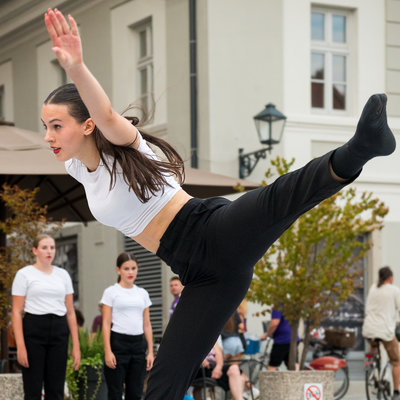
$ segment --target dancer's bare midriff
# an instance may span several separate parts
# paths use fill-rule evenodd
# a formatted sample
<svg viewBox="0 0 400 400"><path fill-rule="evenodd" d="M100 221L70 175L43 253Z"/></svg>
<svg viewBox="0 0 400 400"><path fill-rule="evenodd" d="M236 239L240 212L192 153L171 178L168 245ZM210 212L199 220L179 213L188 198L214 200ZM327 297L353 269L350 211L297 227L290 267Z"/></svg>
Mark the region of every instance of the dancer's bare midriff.
<svg viewBox="0 0 400 400"><path fill-rule="evenodd" d="M151 252L156 253L160 243L160 240L171 222L184 205L193 197L181 189L172 198L155 217L151 220L142 233L132 238L132 239Z"/></svg>

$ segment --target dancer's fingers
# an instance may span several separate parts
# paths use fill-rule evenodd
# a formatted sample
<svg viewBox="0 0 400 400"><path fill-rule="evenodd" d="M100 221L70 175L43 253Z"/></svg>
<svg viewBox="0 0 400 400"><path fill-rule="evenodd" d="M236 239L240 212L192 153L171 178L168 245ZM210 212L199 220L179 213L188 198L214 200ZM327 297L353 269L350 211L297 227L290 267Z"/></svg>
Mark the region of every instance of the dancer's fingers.
<svg viewBox="0 0 400 400"><path fill-rule="evenodd" d="M70 28L63 14L57 9L55 9L55 14L61 26L61 28L63 32L65 35L70 33Z"/></svg>
<svg viewBox="0 0 400 400"><path fill-rule="evenodd" d="M63 31L61 26L53 10L49 8L48 13L49 17L52 24L57 35L58 36L59 36L63 35Z"/></svg>
<svg viewBox="0 0 400 400"><path fill-rule="evenodd" d="M48 14L46 12L45 15L45 24L49 34L50 38L52 40L53 44L57 37L57 34L52 23Z"/></svg>
<svg viewBox="0 0 400 400"><path fill-rule="evenodd" d="M74 18L70 15L68 15L69 20L71 28L72 35L79 36L79 33L77 24Z"/></svg>

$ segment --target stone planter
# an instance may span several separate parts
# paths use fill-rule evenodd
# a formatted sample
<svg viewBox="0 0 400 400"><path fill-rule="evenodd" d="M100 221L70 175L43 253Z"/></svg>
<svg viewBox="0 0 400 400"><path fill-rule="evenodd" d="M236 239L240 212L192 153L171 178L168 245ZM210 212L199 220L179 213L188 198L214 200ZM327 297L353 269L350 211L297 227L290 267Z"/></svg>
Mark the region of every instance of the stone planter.
<svg viewBox="0 0 400 400"><path fill-rule="evenodd" d="M11 374L0 374L0 400L23 400L24 396L22 378L22 374L18 373Z"/></svg>
<svg viewBox="0 0 400 400"><path fill-rule="evenodd" d="M265 371L260 373L259 382L259 386L261 395L260 400L300 400L309 399L314 400L319 398L322 400L333 400L333 383L334 373L331 371ZM317 392L322 385L322 396ZM305 384L309 388L305 396ZM311 389L312 384L316 384Z"/></svg>

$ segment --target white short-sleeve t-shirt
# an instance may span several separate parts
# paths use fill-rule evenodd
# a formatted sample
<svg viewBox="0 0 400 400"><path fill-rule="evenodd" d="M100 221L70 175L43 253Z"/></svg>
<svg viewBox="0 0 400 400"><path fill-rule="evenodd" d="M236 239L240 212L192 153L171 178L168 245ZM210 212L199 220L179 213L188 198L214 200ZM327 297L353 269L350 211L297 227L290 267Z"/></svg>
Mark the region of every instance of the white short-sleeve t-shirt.
<svg viewBox="0 0 400 400"><path fill-rule="evenodd" d="M25 296L24 311L29 313L38 315L51 314L62 316L66 314L65 295L73 293L73 288L71 278L66 270L53 265L51 274L45 273L36 268L32 264L19 269L13 281L12 290L12 295L19 296Z"/></svg>
<svg viewBox="0 0 400 400"><path fill-rule="evenodd" d="M391 341L395 335L395 327L400 307L400 289L392 284L383 284L378 288L374 283L369 292L366 303L365 316L362 331L363 336L367 338L379 338L386 341Z"/></svg>
<svg viewBox="0 0 400 400"><path fill-rule="evenodd" d="M115 180L110 191L111 177L107 169L102 160L95 171L89 172L87 168L80 160L74 158L65 162L66 171L84 186L89 207L94 217L100 222L105 225L114 227L119 230L125 235L129 237L134 237L140 234L150 222L172 198L181 188L172 175L164 174L167 184L161 188L156 193L152 194L147 202L142 202L130 188L125 180L121 166L117 162ZM138 150L147 156L148 158L157 159L157 157L138 132L138 137L140 141ZM115 161L110 155L103 155L110 169Z"/></svg>
<svg viewBox="0 0 400 400"><path fill-rule="evenodd" d="M131 288L124 288L119 284L117 283L112 286L108 287L104 292L100 302L112 308L112 326L111 330L118 333L130 335L139 335L144 333L143 328L143 311L152 304L148 293L146 290L135 285Z"/></svg>

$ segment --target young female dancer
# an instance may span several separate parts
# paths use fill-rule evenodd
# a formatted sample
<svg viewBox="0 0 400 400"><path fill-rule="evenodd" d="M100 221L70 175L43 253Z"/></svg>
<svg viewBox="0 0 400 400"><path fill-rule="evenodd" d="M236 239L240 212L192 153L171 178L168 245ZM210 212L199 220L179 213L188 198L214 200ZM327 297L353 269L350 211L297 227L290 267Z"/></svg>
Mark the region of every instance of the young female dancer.
<svg viewBox="0 0 400 400"><path fill-rule="evenodd" d="M339 190L358 176L364 163L373 157L393 153L396 142L386 122L386 95L373 95L365 106L353 138L342 147L310 162L305 167L281 177L269 186L253 190L233 202L222 198L201 199L191 198L173 178L182 176L182 161L175 151L163 141L138 131L129 121L114 111L106 94L83 62L81 44L76 22L69 16L69 24L59 10L49 10L45 17L45 22L58 60L75 85L67 85L53 91L44 102L42 118L46 131L45 139L52 148L57 159L66 163L67 171L84 185L89 205L94 216L101 222L115 227L164 260L180 278L185 287L175 311L166 330L149 379L146 399L158 400L181 399L194 374L213 345L226 321L234 312L246 294L252 278L254 265L277 238L302 214ZM146 142L158 145L168 157L166 162L159 161Z"/></svg>
<svg viewBox="0 0 400 400"><path fill-rule="evenodd" d="M46 398L57 400L64 400L64 386L67 357L69 332L71 335L73 347L72 352L73 364L77 370L80 362L80 351L76 318L73 303L73 290L71 278L66 270L52 265L55 254L55 243L53 238L47 235L39 235L35 241L32 250L36 258L35 263L19 270L14 279L12 287L13 302L12 315L12 321L17 347L17 359L22 368L23 383L25 396L25 400L40 400L42 396L42 389L43 383Z"/></svg>
<svg viewBox="0 0 400 400"><path fill-rule="evenodd" d="M149 308L152 303L146 290L134 284L138 271L138 266L135 256L129 253L122 253L117 257L116 268L119 277L118 282L105 290L101 299L103 320L103 337L105 353L105 366L104 371L108 389L108 400L122 400L123 384L125 381L125 400L141 400L143 392L143 385L146 371L152 368L154 359L152 331ZM146 354L146 347L145 342L147 342L147 357Z"/></svg>

